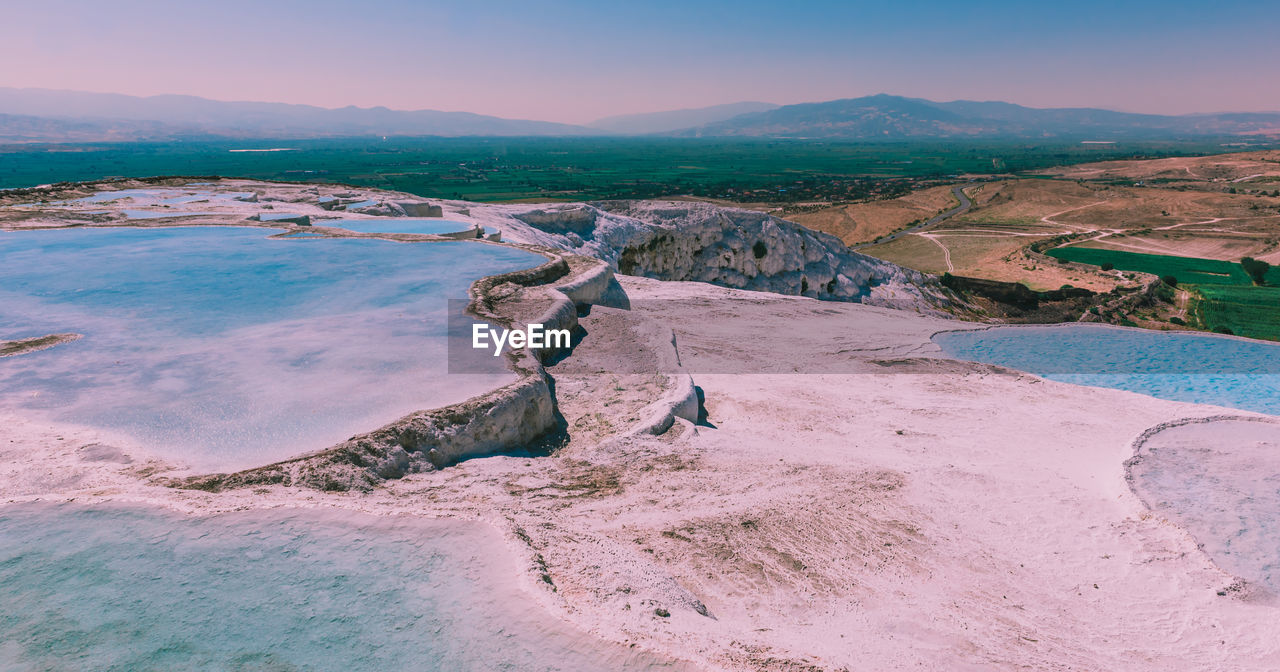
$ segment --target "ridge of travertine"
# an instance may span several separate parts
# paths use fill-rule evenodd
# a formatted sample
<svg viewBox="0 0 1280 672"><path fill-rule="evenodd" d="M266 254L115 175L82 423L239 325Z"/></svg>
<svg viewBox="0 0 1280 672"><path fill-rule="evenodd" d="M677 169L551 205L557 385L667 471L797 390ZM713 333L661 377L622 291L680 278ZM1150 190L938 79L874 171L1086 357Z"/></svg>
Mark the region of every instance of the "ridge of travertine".
<svg viewBox="0 0 1280 672"><path fill-rule="evenodd" d="M174 487L218 491L229 488L282 484L336 491L367 491L383 482L479 456L532 447L555 433L559 426L556 396L542 361L557 354L554 350L523 349L508 352L508 367L520 377L508 385L449 406L416 411L373 431L360 434L329 448L229 474L207 474L165 481ZM538 267L481 278L472 285L470 313L491 323L513 327L528 323L498 303L523 294L539 311L533 321L549 328L573 330L577 325L579 306L625 306L628 298L615 279L611 268L597 260L545 251L548 261ZM697 421L699 406L695 388L688 374L675 369L661 374L669 380L666 393L647 407L645 421L632 433L660 433L680 419ZM669 357L674 359L674 341L668 334Z"/></svg>
<svg viewBox="0 0 1280 672"><path fill-rule="evenodd" d="M501 229L505 240L519 241L603 259L621 273L663 280L700 281L733 288L892 307L940 315L960 302L932 276L850 250L840 239L762 212L695 202L643 201L602 201L589 203L473 206L468 214L487 225Z"/></svg>

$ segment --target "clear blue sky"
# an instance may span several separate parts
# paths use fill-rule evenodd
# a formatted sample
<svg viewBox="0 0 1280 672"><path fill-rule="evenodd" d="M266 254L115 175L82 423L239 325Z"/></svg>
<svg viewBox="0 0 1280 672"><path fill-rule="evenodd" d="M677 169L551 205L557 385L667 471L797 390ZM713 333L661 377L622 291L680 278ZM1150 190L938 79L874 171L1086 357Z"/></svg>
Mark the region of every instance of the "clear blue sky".
<svg viewBox="0 0 1280 672"><path fill-rule="evenodd" d="M177 92L219 99L455 110L578 123L609 115L753 100L789 103L888 93L935 99L1005 100L1033 106L1092 106L1133 111L1169 113L1280 109L1280 7L1268 1L950 2L709 1L587 2L576 0L532 0L521 2L378 0L167 0L41 0L7 3L0 24L0 86L58 88L146 95Z"/></svg>

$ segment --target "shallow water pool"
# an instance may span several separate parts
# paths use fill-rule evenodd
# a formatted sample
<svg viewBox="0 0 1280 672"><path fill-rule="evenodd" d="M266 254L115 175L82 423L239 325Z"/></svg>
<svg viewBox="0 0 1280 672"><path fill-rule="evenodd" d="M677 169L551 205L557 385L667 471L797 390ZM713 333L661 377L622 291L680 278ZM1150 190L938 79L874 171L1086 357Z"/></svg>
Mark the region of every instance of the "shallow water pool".
<svg viewBox="0 0 1280 672"><path fill-rule="evenodd" d="M1165 399L1218 405L1280 415L1280 344L1188 332L1164 332L1091 324L1074 324L1047 326L1016 326L936 333L933 340L948 356L1023 370L1053 380L1091 386L1121 389Z"/></svg>
<svg viewBox="0 0 1280 672"><path fill-rule="evenodd" d="M177 227L173 228L88 228L0 233L0 338L15 339L67 332L83 334L82 339L39 352L0 359L0 407L119 433L121 438L198 468L229 469L256 465L327 446L416 410L458 402L514 379L497 360L490 374L448 375L445 361L448 299L465 297L470 283L479 277L539 265L544 258L521 250L465 242L401 243L368 239L268 240L272 230L243 227Z"/></svg>
<svg viewBox="0 0 1280 672"><path fill-rule="evenodd" d="M165 193L161 190L147 189L131 189L127 190L119 190L99 192L90 196L74 199L68 202L73 203L104 203L117 200L126 199L138 199L153 198L160 194Z"/></svg>
<svg viewBox="0 0 1280 672"><path fill-rule="evenodd" d="M515 582L516 565L494 531L479 524L298 511L250 512L193 518L134 508L37 505L0 506L0 669L101 670L311 670L322 671L441 670L644 670L673 668L623 647L594 641L548 614Z"/></svg>
<svg viewBox="0 0 1280 672"><path fill-rule="evenodd" d="M197 212L178 210L151 210L129 209L121 209L120 212L124 214L126 218L135 220L142 219L154 219L176 217L201 216L218 214L211 212Z"/></svg>
<svg viewBox="0 0 1280 672"><path fill-rule="evenodd" d="M434 219L375 219L373 220L346 220L316 221L316 225L337 227L356 232L369 233L443 234L460 232L470 230L473 226L462 222Z"/></svg>
<svg viewBox="0 0 1280 672"><path fill-rule="evenodd" d="M1189 531L1203 550L1224 570L1280 595L1280 424L1240 419L1188 424L1165 429L1147 440L1130 470L1134 490L1150 508L1164 514Z"/></svg>

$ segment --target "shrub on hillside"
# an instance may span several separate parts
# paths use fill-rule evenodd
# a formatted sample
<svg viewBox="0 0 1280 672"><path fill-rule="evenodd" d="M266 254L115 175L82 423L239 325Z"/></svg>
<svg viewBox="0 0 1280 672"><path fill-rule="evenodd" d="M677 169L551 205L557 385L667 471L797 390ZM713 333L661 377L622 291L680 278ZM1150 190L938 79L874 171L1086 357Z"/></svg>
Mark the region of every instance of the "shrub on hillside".
<svg viewBox="0 0 1280 672"><path fill-rule="evenodd" d="M1269 263L1249 257L1244 257L1240 262L1241 267L1256 285L1262 286L1266 284L1265 277L1271 267Z"/></svg>
<svg viewBox="0 0 1280 672"><path fill-rule="evenodd" d="M1165 284L1171 287L1177 287L1178 281L1176 277L1171 275L1165 275L1161 277L1161 281Z"/></svg>

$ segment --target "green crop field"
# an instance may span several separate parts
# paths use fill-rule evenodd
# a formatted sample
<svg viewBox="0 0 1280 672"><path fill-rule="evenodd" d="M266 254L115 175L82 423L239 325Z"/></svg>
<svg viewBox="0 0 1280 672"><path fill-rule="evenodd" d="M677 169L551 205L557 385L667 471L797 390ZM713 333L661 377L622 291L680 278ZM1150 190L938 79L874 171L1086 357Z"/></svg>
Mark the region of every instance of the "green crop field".
<svg viewBox="0 0 1280 672"><path fill-rule="evenodd" d="M1195 307L1195 315L1204 328L1211 330L1226 326L1233 334L1255 338L1280 341L1280 287L1258 287L1208 285L1197 288L1201 298Z"/></svg>
<svg viewBox="0 0 1280 672"><path fill-rule="evenodd" d="M345 139L209 141L0 146L0 188L28 187L55 182L164 175L221 176L293 181L343 183L404 191L423 196L493 202L519 200L584 200L618 198L648 198L684 194L749 202L845 201L906 193L922 180L944 180L963 173L1015 172L1090 161L1223 152L1224 148L1216 142L1148 142L1111 145L1033 144L1022 142L935 142L881 143L746 139L644 138L349 138ZM281 152L231 151L257 148L289 148Z"/></svg>
<svg viewBox="0 0 1280 672"><path fill-rule="evenodd" d="M1180 285L1194 293L1194 305L1191 311L1191 325L1213 331L1225 328L1236 335L1269 340L1280 340L1280 267L1272 267L1265 278L1269 286L1261 287L1254 285L1239 263L1197 258L1145 254L1094 248L1060 247L1046 253L1059 259L1096 265L1111 263L1118 270L1135 271L1175 277Z"/></svg>
<svg viewBox="0 0 1280 672"><path fill-rule="evenodd" d="M1162 276L1173 276L1182 284L1207 285L1252 285L1251 280L1238 263L1208 259L1137 253L1105 249L1077 247L1060 247L1046 252L1050 256L1068 261L1097 265L1110 263L1118 270L1142 272ZM1268 284L1280 285L1280 266L1271 269L1266 278Z"/></svg>

